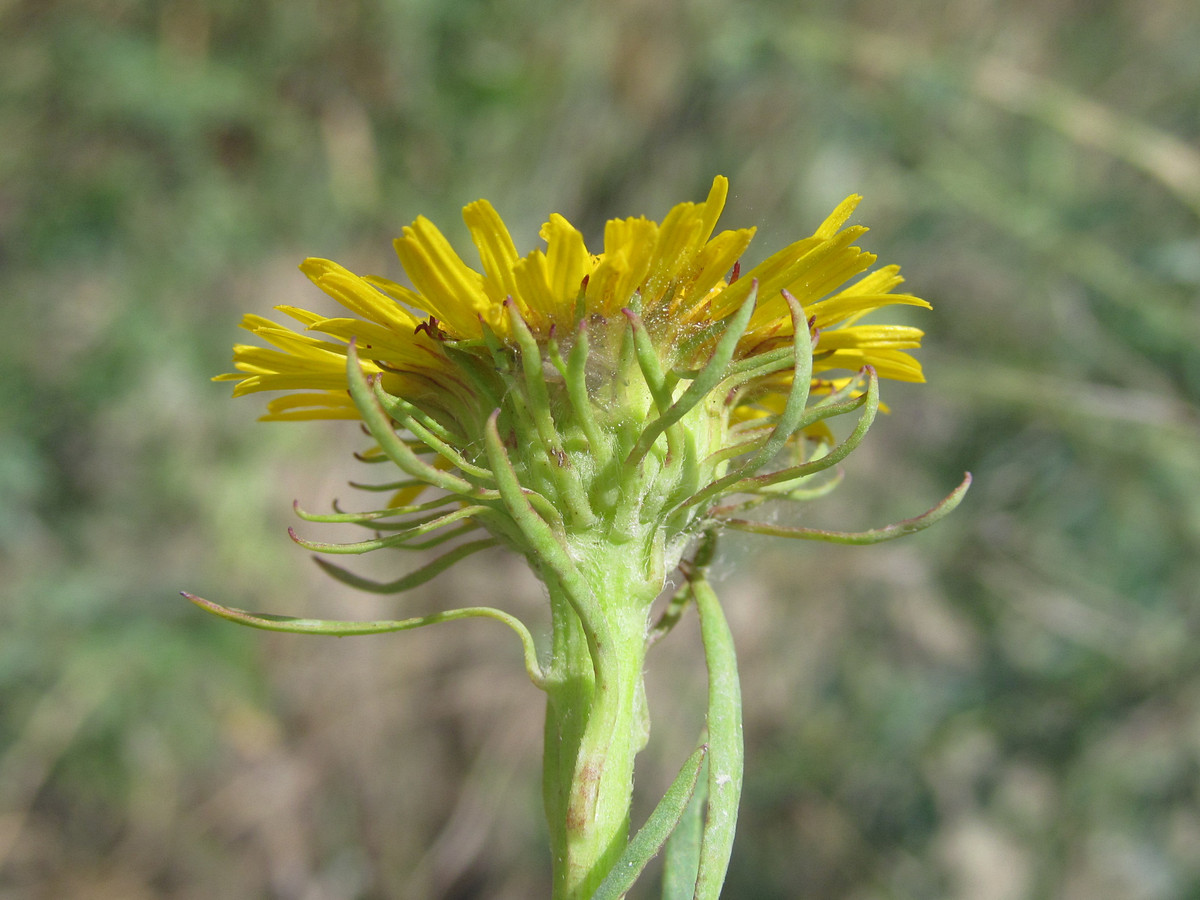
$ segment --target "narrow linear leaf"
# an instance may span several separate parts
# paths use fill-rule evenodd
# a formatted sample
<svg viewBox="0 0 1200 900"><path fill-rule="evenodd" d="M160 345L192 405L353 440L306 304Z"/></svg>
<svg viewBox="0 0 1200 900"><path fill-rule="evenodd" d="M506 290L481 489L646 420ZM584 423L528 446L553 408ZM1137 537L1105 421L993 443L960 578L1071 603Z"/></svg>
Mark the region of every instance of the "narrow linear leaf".
<svg viewBox="0 0 1200 900"><path fill-rule="evenodd" d="M657 621L647 634L646 643L647 650L664 637L677 625L691 600L691 586L685 582L673 596Z"/></svg>
<svg viewBox="0 0 1200 900"><path fill-rule="evenodd" d="M393 429L388 415L380 404L365 376L360 364L355 340L351 340L347 348L347 380L350 394L370 433L378 443L383 453L395 463L406 474L454 494L481 496L485 495L476 486L459 477L437 469L431 465L418 459L409 446L397 436Z"/></svg>
<svg viewBox="0 0 1200 900"><path fill-rule="evenodd" d="M400 532L387 537L357 542L337 543L309 541L298 536L294 529L289 528L288 532L293 541L309 550L322 553L350 555L359 554L386 547L401 546L413 538L419 537L464 519L485 518L495 512L486 507L476 505L463 507L450 513L429 519Z"/></svg>
<svg viewBox="0 0 1200 900"><path fill-rule="evenodd" d="M348 482L349 486L359 490L371 492L379 492L398 491L406 489L418 487L426 488L426 482L413 479L407 479L405 480L376 484L364 483L353 481Z"/></svg>
<svg viewBox="0 0 1200 900"><path fill-rule="evenodd" d="M921 531L935 524L955 509L962 501L972 482L972 475L967 472L962 482L945 498L923 514L876 529L860 532L848 532L828 531L810 528L779 526L739 519L720 519L721 524L732 529L765 535L852 545L866 545L879 543Z"/></svg>
<svg viewBox="0 0 1200 900"><path fill-rule="evenodd" d="M867 392L860 399L863 412L850 435L840 444L824 456L799 465L763 475L745 478L726 487L727 492L752 491L804 477L828 469L840 462L859 446L876 417L879 407L878 377L874 369L869 366L865 368L868 378ZM690 499L686 502L690 505L694 501ZM706 492L702 490L697 497Z"/></svg>
<svg viewBox="0 0 1200 900"><path fill-rule="evenodd" d="M308 522L335 524L343 523L356 524L367 524L378 520L434 510L461 501L459 497L449 495L421 504L392 507L387 509L358 512L345 512L339 511L329 514L322 514L307 512L299 504L298 500L293 502L293 510L297 517Z"/></svg>
<svg viewBox="0 0 1200 900"><path fill-rule="evenodd" d="M789 308L793 329L793 376L791 388L788 392L784 409L777 419L775 426L761 446L750 456L721 480L725 483L730 484L747 476L775 457L779 453L800 427L805 415L811 382L813 364L812 349L812 338L803 309L797 300L786 290L781 292Z"/></svg>
<svg viewBox="0 0 1200 900"><path fill-rule="evenodd" d="M500 495L513 521L520 530L522 536L559 581L578 616L592 646L608 637L608 624L597 604L591 587L583 577L555 530L533 507L530 495L541 496L523 488L498 432L499 409L490 415L485 427L485 448L489 462L496 476Z"/></svg>
<svg viewBox="0 0 1200 900"><path fill-rule="evenodd" d="M318 557L314 557L314 562L328 574L337 580L354 588L372 593L395 594L411 590L429 581L462 559L478 551L495 546L498 542L494 539L484 539L463 544L409 574L391 582L377 582L354 574L343 568Z"/></svg>
<svg viewBox="0 0 1200 900"><path fill-rule="evenodd" d="M536 431L547 449L561 451L561 443L551 415L548 391L542 367L541 351L536 340L512 299L508 298L504 302L512 334L516 339L521 351L521 365L530 402L529 407Z"/></svg>
<svg viewBox="0 0 1200 900"><path fill-rule="evenodd" d="M640 316L628 307L620 310L628 320L634 344L635 355L644 379L660 414L664 413L670 408L672 401L671 391L667 384L657 352Z"/></svg>
<svg viewBox="0 0 1200 900"><path fill-rule="evenodd" d="M312 634L342 637L405 631L439 623L470 618L490 618L506 624L516 633L522 644L525 666L531 680L537 686L544 689L545 679L537 659L536 647L529 631L519 619L498 609L487 607L471 607L455 609L402 620L358 621L307 619L264 613L254 613L224 606L186 592L180 592L186 599L208 612L232 622L257 629L296 634Z"/></svg>
<svg viewBox="0 0 1200 900"><path fill-rule="evenodd" d="M702 765L707 754L707 746L701 745L689 756L678 774L646 822L627 846L625 851L592 896L592 900L619 900L633 885L651 859L658 853L674 831L694 795Z"/></svg>
<svg viewBox="0 0 1200 900"><path fill-rule="evenodd" d="M596 421L587 387L586 370L590 352L587 325L586 321L580 321L574 344L568 355L566 381L569 400L575 415L587 437L592 453L599 463L602 454L608 446Z"/></svg>
<svg viewBox="0 0 1200 900"><path fill-rule="evenodd" d="M680 821L667 842L662 875L662 900L692 900L699 870L700 852L703 832L704 810L707 800L707 766L702 766L697 787Z"/></svg>
<svg viewBox="0 0 1200 900"><path fill-rule="evenodd" d="M763 475L748 477L739 477L740 469L711 483L682 502L679 507L685 508L708 500L722 493L755 492L774 485L798 479L830 468L848 456L863 440L879 409L878 377L874 369L869 366L863 369L868 378L868 385L865 394L851 401L849 409L863 407L863 413L851 434L840 444L827 454L803 464ZM807 416L799 423L798 428L808 427Z"/></svg>
<svg viewBox="0 0 1200 900"><path fill-rule="evenodd" d="M462 472L484 483L494 482L491 472L468 461L441 435L428 426L432 420L423 420L417 416L417 408L403 399L389 394L384 390L381 382L377 379L371 387L382 408L403 428L407 430L428 449L442 457L445 461ZM464 437L459 445L464 445L468 442Z"/></svg>
<svg viewBox="0 0 1200 900"><path fill-rule="evenodd" d="M744 758L740 685L733 639L716 594L703 574L703 568L694 568L688 574L700 619L702 641L709 675L707 726L709 738L708 804L702 838L699 869L693 900L718 900L732 851L742 785Z"/></svg>

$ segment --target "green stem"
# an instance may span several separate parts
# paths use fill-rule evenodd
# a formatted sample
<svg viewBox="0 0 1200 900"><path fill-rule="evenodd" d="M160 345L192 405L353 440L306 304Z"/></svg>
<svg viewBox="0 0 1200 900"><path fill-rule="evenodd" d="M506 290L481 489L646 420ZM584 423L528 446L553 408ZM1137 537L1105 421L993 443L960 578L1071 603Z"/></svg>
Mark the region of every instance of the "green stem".
<svg viewBox="0 0 1200 900"><path fill-rule="evenodd" d="M546 577L553 619L553 649L544 685L548 695L545 731L544 799L553 856L553 900L587 900L624 853L628 839L634 758L649 736L642 678L649 610L658 586L638 564L627 566L610 545L601 565L582 565L594 589L596 613L606 619L608 640L590 643L571 600L553 576Z"/></svg>

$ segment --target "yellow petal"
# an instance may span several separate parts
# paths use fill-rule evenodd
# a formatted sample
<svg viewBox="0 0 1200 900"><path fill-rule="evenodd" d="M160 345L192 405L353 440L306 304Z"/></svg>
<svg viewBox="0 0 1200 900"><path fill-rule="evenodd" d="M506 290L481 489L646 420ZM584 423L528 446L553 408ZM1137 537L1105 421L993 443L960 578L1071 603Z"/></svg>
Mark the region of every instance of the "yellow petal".
<svg viewBox="0 0 1200 900"><path fill-rule="evenodd" d="M422 307L441 321L447 323L455 333L467 336L480 335L478 317L493 318L491 305L483 286L483 277L464 263L438 229L427 219L421 217L403 230L403 236L394 242L397 254L408 276L422 297Z"/></svg>
<svg viewBox="0 0 1200 900"><path fill-rule="evenodd" d="M728 180L725 176L719 175L714 178L707 198L700 210L700 220L699 237L697 249L708 241L724 208L727 199L729 185Z"/></svg>
<svg viewBox="0 0 1200 900"><path fill-rule="evenodd" d="M463 211L463 217L479 253L485 277L483 284L486 293L493 304L501 304L508 297L516 298L519 294L513 275L513 268L519 258L510 234L502 219L488 201L480 200L466 206Z"/></svg>
<svg viewBox="0 0 1200 900"><path fill-rule="evenodd" d="M557 318L554 314L558 307L558 300L550 285L550 276L547 258L542 251L536 250L518 261L514 268L514 276L520 301L520 310L535 331L543 331Z"/></svg>
<svg viewBox="0 0 1200 900"><path fill-rule="evenodd" d="M590 273L594 265L592 256L588 253L582 234L561 215L554 214L542 228L541 235L547 244L546 257L550 290L557 301L558 308L554 313L569 320L574 314L575 303L584 277Z"/></svg>
<svg viewBox="0 0 1200 900"><path fill-rule="evenodd" d="M605 250L589 281L586 297L588 309L606 316L614 315L623 307L628 305L633 295L641 286L647 276L659 229L658 224L643 218L611 219L605 227Z"/></svg>
<svg viewBox="0 0 1200 900"><path fill-rule="evenodd" d="M854 211L862 199L861 195L850 195L830 214L813 235L818 238L827 239L833 237Z"/></svg>

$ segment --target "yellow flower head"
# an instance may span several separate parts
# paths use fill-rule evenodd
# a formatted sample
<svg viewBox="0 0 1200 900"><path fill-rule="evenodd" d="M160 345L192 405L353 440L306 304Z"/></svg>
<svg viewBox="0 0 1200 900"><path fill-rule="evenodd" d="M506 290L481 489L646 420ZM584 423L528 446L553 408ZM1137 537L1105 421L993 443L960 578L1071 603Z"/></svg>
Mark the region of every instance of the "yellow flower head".
<svg viewBox="0 0 1200 900"><path fill-rule="evenodd" d="M545 247L521 256L498 213L483 199L467 206L463 215L481 260L478 270L463 261L432 222L420 217L394 243L412 288L380 277L361 277L328 260L306 259L300 269L349 314L329 319L288 305L277 308L303 326L288 328L251 314L242 325L271 346L235 346L235 394L285 391L268 403L266 419L362 418L379 444L369 454L392 459L407 475L390 502L397 515L424 513L441 502L465 505L437 521L464 529L479 527L536 560L524 515L533 515L566 543L633 540L661 566L672 567L696 531L764 499L797 498L812 493L808 478L835 464L857 444L878 407L877 378L922 381L921 367L907 351L919 346L922 331L908 326L858 324L866 313L893 304L928 307L924 300L892 291L902 281L894 265L865 274L876 258L854 245L866 228L844 225L860 199L849 197L815 231L743 273L739 268L755 229L714 232L728 192L728 180L717 176L705 202L677 204L660 223L643 218L609 220L600 253L590 253L580 232L556 214L539 231ZM860 427L839 446L824 420L861 409ZM429 485L444 492L445 499L410 506ZM716 506L729 494L754 495L737 506Z"/></svg>

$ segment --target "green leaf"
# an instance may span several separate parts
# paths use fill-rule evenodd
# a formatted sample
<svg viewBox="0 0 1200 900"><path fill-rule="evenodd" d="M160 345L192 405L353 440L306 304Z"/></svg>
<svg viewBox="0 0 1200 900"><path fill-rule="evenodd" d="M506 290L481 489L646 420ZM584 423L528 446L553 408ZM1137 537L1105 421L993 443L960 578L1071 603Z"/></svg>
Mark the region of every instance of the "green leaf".
<svg viewBox="0 0 1200 900"><path fill-rule="evenodd" d="M469 618L491 618L508 625L518 636L522 645L525 665L531 681L537 686L544 689L545 677L538 662L535 644L529 631L519 619L498 609L487 607L460 608L402 620L358 621L307 619L264 613L253 613L238 609L227 607L186 592L180 592L186 599L212 614L238 624L263 630L299 634L315 634L342 637L405 631L429 625Z"/></svg>
<svg viewBox="0 0 1200 900"><path fill-rule="evenodd" d="M419 409L404 399L387 393L378 379L371 386L375 397L383 408L402 428L407 430L419 441L463 473L472 477L483 483L493 483L494 479L490 471L472 464L459 453L449 441L460 440L459 446L464 446L470 441L465 438L459 438L444 432L440 433L430 426L436 422L429 417L421 417Z"/></svg>
<svg viewBox="0 0 1200 900"><path fill-rule="evenodd" d="M692 900L698 875L705 805L707 798L707 776L702 766L702 774L705 778L694 793L680 821L667 841L662 878L662 900Z"/></svg>
<svg viewBox="0 0 1200 900"><path fill-rule="evenodd" d="M360 554L381 548L401 546L413 539L466 519L473 522L479 518L494 515L494 511L485 506L473 505L464 507L449 513L427 519L388 536L358 542L336 543L312 541L299 537L293 528L289 528L288 532L293 541L309 550L320 553L350 555Z"/></svg>
<svg viewBox="0 0 1200 900"><path fill-rule="evenodd" d="M729 483L751 474L778 454L800 427L805 414L810 390L813 366L812 347L812 337L803 309L795 298L785 290L783 296L789 307L793 328L793 350L794 354L792 386L788 393L784 409L777 419L774 428L764 443L728 477Z"/></svg>
<svg viewBox="0 0 1200 900"><path fill-rule="evenodd" d="M495 410L487 420L484 437L486 454L497 479L499 492L513 522L521 532L521 536L536 553L539 560L558 581L587 634L589 645L593 647L608 637L609 624L591 586L580 572L560 536L562 532L561 520L552 524L538 514L532 502L541 495L522 486L498 432L497 426L500 410Z"/></svg>
<svg viewBox="0 0 1200 900"><path fill-rule="evenodd" d="M803 464L763 475L750 477L740 477L740 469L713 482L684 501L680 507L696 505L721 493L753 492L782 483L792 481L830 468L848 456L861 442L875 418L879 408L878 378L874 369L868 365L863 371L869 381L864 395L850 402L847 408L863 407L863 413L851 434L839 445L827 454ZM802 420L798 428L806 427L807 418Z"/></svg>
<svg viewBox="0 0 1200 900"><path fill-rule="evenodd" d="M359 512L344 512L337 509L335 500L335 513L321 514L307 512L299 505L299 501L293 501L293 509L298 518L308 522L332 524L348 523L353 524L365 524L375 523L379 520L435 510L451 504L461 502L459 498L452 495L447 495L425 503L413 505L392 507L384 509Z"/></svg>
<svg viewBox="0 0 1200 900"><path fill-rule="evenodd" d="M394 594L411 590L427 582L460 560L478 551L495 546L498 542L494 539L483 539L462 544L407 575L390 582L377 582L357 575L318 557L313 560L328 574L345 584L363 591L386 594Z"/></svg>
<svg viewBox="0 0 1200 900"><path fill-rule="evenodd" d="M483 498L490 495L464 479L439 469L418 459L415 453L396 434L392 427L389 415L382 407L360 365L355 340L351 340L347 348L347 379L350 394L368 430L378 443L383 453L408 475L453 494Z"/></svg>
<svg viewBox="0 0 1200 900"><path fill-rule="evenodd" d="M765 535L852 545L866 545L879 543L921 531L935 524L955 509L961 502L972 482L972 474L966 473L962 482L945 498L923 514L876 529L860 532L841 532L799 527L778 526L765 523L739 519L719 519L721 524L732 529Z"/></svg>
<svg viewBox="0 0 1200 900"><path fill-rule="evenodd" d="M618 900L631 888L646 866L672 835L695 794L699 776L708 750L707 745L702 745L691 754L661 800L637 834L628 844L625 851L592 896L592 900Z"/></svg>
<svg viewBox="0 0 1200 900"><path fill-rule="evenodd" d="M878 376L873 367L867 366L863 371L867 378L867 388L865 394L860 398L863 412L853 431L843 442L827 454L803 464L764 475L746 478L728 487L728 492L751 491L789 481L825 470L835 465L848 456L861 442L875 418L879 407ZM807 427L802 423L800 427Z"/></svg>
<svg viewBox="0 0 1200 900"><path fill-rule="evenodd" d="M708 805L701 846L699 867L694 896L695 900L718 900L732 850L742 786L744 755L741 713L741 697L735 650L731 633L717 597L704 575L703 567L693 566L685 573L692 587L700 618L701 634L709 676L707 726L709 737ZM711 536L707 542L711 550Z"/></svg>

